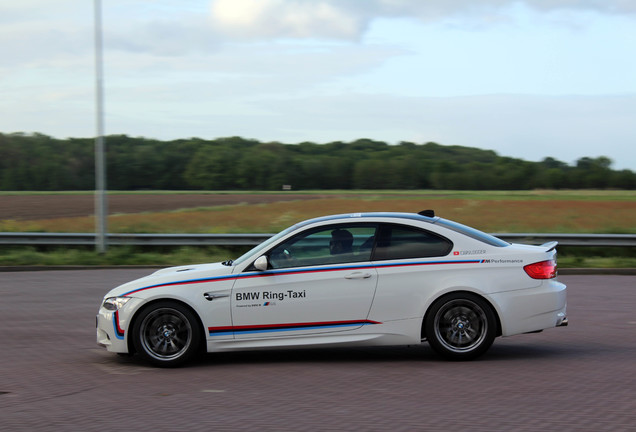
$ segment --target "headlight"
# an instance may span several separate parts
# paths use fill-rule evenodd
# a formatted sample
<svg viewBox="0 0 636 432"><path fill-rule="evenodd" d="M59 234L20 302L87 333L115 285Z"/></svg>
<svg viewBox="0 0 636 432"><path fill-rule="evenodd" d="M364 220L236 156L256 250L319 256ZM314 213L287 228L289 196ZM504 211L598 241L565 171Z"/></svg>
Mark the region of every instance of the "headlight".
<svg viewBox="0 0 636 432"><path fill-rule="evenodd" d="M108 310L115 311L120 309L132 298L130 297L111 297L104 300L103 307Z"/></svg>

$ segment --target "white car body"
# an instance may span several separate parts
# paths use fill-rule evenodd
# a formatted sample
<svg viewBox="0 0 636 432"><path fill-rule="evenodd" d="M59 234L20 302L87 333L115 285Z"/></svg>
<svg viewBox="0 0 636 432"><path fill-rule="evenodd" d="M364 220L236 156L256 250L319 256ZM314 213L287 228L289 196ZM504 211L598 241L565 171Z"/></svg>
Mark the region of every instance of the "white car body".
<svg viewBox="0 0 636 432"><path fill-rule="evenodd" d="M174 366L188 359L195 350L194 345L204 346L209 352L247 349L349 345L416 345L427 339L439 353L449 358L464 359L474 358L487 350L495 336L508 336L566 325L566 287L556 279L556 242L540 246L509 244L486 234L431 215L392 213L368 213L322 217L300 223L271 238L229 265L220 263L167 268L120 286L107 293L97 316L97 342L113 353L139 352L156 365ZM325 233L333 233L344 229L354 237L352 249L345 254L328 256L323 241L330 242ZM533 277L525 270L527 266L547 273ZM161 318L163 311L169 314L174 304L177 318ZM190 333L179 338L176 333L185 324ZM457 346L447 346L444 340L460 337ZM466 345L463 338L475 336L475 344ZM159 306L161 311L141 321ZM469 326L472 333L464 333Z"/></svg>

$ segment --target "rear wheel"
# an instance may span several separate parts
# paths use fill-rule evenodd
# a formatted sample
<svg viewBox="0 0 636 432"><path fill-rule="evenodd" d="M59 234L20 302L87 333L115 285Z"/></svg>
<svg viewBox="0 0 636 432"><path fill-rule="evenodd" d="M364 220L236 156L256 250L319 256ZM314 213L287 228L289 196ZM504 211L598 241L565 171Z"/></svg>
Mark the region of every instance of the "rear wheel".
<svg viewBox="0 0 636 432"><path fill-rule="evenodd" d="M478 296L467 293L456 293L444 297L434 303L426 317L425 326L426 337L431 347L439 354L448 359L455 360L471 360L485 353L493 343L496 333L496 320L490 305Z"/></svg>
<svg viewBox="0 0 636 432"><path fill-rule="evenodd" d="M201 333L197 320L191 311L178 303L170 302L160 302L151 305L142 310L133 327L133 341L136 350L140 355L156 365L164 367L172 367L180 365L191 358L197 351L200 345Z"/></svg>

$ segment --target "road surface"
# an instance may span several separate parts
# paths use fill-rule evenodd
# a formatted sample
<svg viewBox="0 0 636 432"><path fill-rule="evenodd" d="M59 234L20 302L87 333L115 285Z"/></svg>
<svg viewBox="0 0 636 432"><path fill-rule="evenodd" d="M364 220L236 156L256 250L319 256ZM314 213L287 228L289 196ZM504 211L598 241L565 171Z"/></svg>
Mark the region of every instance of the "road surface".
<svg viewBox="0 0 636 432"><path fill-rule="evenodd" d="M153 368L133 358L121 358L95 345L95 315L103 295L113 286L146 274L150 271L137 269L0 273L0 431L66 430L241 431L327 430L332 431L586 431L624 431L636 429L636 276L561 276L568 287L568 327L497 340L489 352L477 361L465 363L444 362L426 346L411 347L207 354L187 367L171 370Z"/></svg>

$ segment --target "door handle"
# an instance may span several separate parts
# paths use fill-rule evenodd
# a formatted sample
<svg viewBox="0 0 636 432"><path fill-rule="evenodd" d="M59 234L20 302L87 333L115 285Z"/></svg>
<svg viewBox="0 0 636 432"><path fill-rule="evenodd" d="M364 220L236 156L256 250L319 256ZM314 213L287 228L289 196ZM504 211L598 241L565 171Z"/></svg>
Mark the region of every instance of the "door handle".
<svg viewBox="0 0 636 432"><path fill-rule="evenodd" d="M372 275L371 273L361 272L353 272L355 273L351 273L345 276L345 279L366 279L372 277Z"/></svg>

